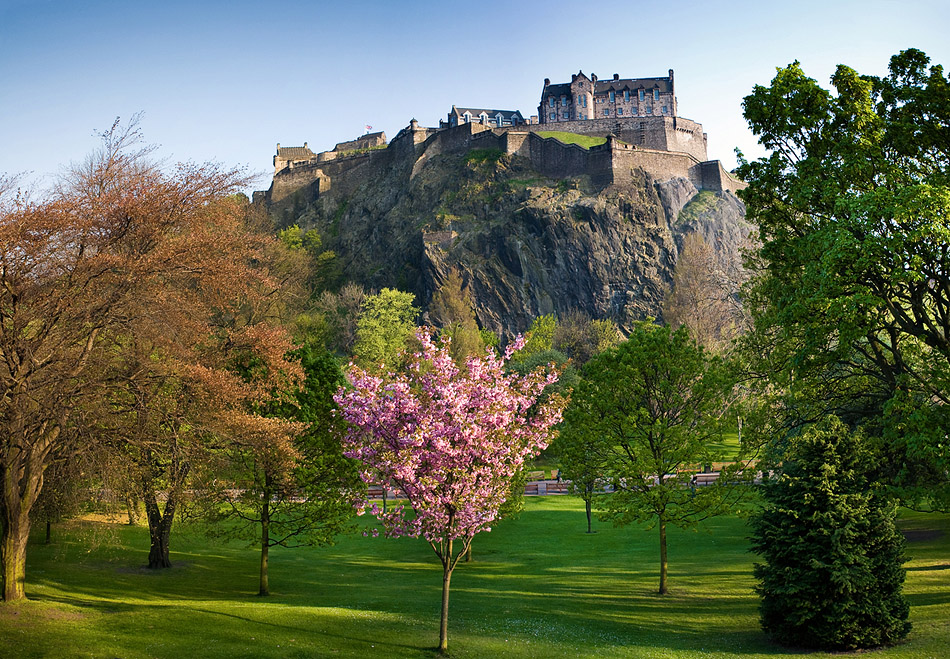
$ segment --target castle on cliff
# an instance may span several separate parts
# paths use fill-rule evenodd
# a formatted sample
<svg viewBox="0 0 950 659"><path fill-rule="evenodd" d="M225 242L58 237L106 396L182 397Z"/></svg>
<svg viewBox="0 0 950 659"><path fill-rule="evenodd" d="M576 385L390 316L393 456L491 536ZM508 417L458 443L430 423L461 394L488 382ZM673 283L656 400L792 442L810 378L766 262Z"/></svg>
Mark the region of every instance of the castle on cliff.
<svg viewBox="0 0 950 659"><path fill-rule="evenodd" d="M553 84L545 78L537 115L526 120L519 111L452 107L447 120L440 121L439 127L420 127L415 118L387 144L385 133L373 133L336 145L332 151L313 153L305 142L303 147L276 147L273 183L268 191L254 193L254 200L274 204L298 192L313 200L331 190L345 190L360 185L360 181L404 158L413 175L425 161L437 155L474 149L498 149L507 154L526 157L537 172L555 180L588 175L595 184L608 185L632 180L639 169L659 182L676 178L689 179L698 190L734 191L745 186L723 169L718 160L707 160L705 133L700 123L678 116L672 68L666 77L621 79L617 73L607 81L579 71L570 82ZM605 143L588 148L564 143L546 133L552 130L605 138Z"/></svg>

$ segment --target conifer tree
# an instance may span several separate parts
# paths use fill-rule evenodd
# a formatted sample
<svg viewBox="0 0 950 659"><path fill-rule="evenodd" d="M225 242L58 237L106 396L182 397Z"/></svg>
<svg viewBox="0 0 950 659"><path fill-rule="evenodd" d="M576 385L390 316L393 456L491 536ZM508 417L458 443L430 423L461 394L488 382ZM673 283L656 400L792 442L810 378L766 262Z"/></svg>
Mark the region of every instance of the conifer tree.
<svg viewBox="0 0 950 659"><path fill-rule="evenodd" d="M752 520L752 547L766 562L755 565L763 629L781 644L835 650L876 647L902 639L910 629L908 605L901 592L904 576L903 538L894 526L895 506L886 500L880 487L868 478L872 454L860 432L852 432L838 418L831 415L799 436L790 438L779 469L763 486L765 505Z"/></svg>

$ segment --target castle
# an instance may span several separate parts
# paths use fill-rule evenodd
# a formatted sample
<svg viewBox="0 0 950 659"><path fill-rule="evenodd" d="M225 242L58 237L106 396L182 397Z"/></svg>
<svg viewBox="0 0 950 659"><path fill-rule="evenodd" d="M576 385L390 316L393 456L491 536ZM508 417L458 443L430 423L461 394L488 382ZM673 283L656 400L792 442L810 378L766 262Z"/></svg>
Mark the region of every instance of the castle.
<svg viewBox="0 0 950 659"><path fill-rule="evenodd" d="M618 74L614 74L612 80L599 81L595 74L589 78L581 71L573 75L570 83L551 84L550 79L545 78L538 113L542 125L600 118L620 118L662 116L676 116L676 101L674 85L674 71L670 69L667 77L654 78L620 79Z"/></svg>
<svg viewBox="0 0 950 659"><path fill-rule="evenodd" d="M544 81L538 115L526 121L519 111L452 107L447 120L440 121L440 127L420 127L415 118L388 143L383 133L368 134L351 141L338 144L333 150L314 154L308 147L278 147L274 159L275 175L270 190L254 193L254 200L273 204L301 191L312 200L333 190L342 194L399 162L405 162L412 177L428 159L444 153L465 152L471 149L498 149L508 154L527 158L538 173L555 180L587 175L596 184L607 185L632 181L637 170L645 172L658 182L678 178L689 179L698 190L733 191L746 186L724 170L718 160L707 160L706 137L701 124L678 116L672 68L667 77L620 79L616 73L611 80L599 81L596 75L573 74L571 83L552 84L548 78ZM558 141L549 131L567 132L605 138L605 143L587 148Z"/></svg>

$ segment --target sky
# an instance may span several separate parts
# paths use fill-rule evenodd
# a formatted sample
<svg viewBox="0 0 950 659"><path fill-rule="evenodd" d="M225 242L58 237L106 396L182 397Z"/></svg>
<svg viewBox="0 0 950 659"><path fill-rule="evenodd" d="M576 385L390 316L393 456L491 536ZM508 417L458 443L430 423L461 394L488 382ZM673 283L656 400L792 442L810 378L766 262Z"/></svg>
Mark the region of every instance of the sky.
<svg viewBox="0 0 950 659"><path fill-rule="evenodd" d="M141 112L140 131L167 161L213 162L261 174L253 189L268 188L276 143L321 151L365 133L367 125L392 137L412 119L435 127L453 106L519 109L525 116L536 114L544 78L563 83L579 70L605 78L657 77L674 68L679 114L702 124L708 136L708 156L733 169L737 147L749 158L764 154L742 118L741 101L756 84L767 85L778 68L798 59L807 75L826 85L837 64L846 64L864 74L885 75L890 56L911 46L923 50L936 62L950 67L950 3L946 0L872 0L681 2L626 0L480 0L476 2L293 0L271 3L236 0L0 0L0 174L21 174L24 184L44 188L69 164L81 161L97 144L96 133Z"/></svg>

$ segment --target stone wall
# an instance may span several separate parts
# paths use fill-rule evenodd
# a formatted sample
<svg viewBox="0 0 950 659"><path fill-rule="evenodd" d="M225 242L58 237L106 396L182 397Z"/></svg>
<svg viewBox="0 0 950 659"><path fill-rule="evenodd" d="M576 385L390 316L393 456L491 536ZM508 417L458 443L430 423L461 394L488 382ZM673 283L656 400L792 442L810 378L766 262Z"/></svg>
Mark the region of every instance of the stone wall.
<svg viewBox="0 0 950 659"><path fill-rule="evenodd" d="M423 128L415 121L396 135L386 148L358 153L324 152L309 162L293 164L275 176L271 189L263 196L271 204L278 203L302 188L309 200L332 189L343 196L390 167L403 165L410 169L410 178L430 159L440 154L465 152L471 149L498 149L508 154L526 157L540 174L554 179L589 176L595 185L630 182L638 177L636 170L643 170L658 182L680 177L689 180L699 189L734 192L746 185L731 177L717 161L705 161L705 138L700 125L687 119L656 117L624 121L612 120L590 120L550 125L524 125L513 128L497 128L471 123L445 129ZM606 144L588 148L565 144L554 138L544 138L536 133L553 128L584 134L608 136Z"/></svg>
<svg viewBox="0 0 950 659"><path fill-rule="evenodd" d="M532 132L561 131L594 136L605 136L612 133L625 143L663 151L677 151L688 153L700 161L707 160L706 139L701 124L681 117L632 117L630 118L603 118L579 121L566 121L553 124L533 124L520 126L515 130L528 130Z"/></svg>
<svg viewBox="0 0 950 659"><path fill-rule="evenodd" d="M351 151L363 149L376 148L386 145L386 138L384 133L379 132L362 136L354 140L336 144L333 150L335 152Z"/></svg>

